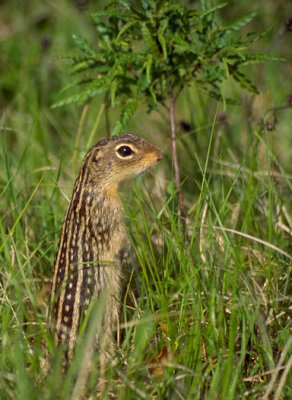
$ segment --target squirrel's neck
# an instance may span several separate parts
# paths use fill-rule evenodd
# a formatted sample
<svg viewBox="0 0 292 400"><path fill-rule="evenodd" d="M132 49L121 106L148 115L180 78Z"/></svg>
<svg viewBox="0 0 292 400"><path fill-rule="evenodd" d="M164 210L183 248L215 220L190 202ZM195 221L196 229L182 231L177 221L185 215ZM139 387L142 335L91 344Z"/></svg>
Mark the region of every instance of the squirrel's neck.
<svg viewBox="0 0 292 400"><path fill-rule="evenodd" d="M76 181L68 211L68 213L73 214L79 224L86 223L90 223L107 225L109 228L112 224L119 223L122 219L123 213L123 209L120 197L116 188L103 187L100 185L93 185L91 182L81 185ZM72 218L72 215L69 217Z"/></svg>
<svg viewBox="0 0 292 400"><path fill-rule="evenodd" d="M85 225L85 229L89 228L93 228L97 226L100 231L108 231L114 229L117 225L122 223L123 219L123 209L117 186L108 186L101 182L91 182L89 179L89 174L83 171L81 171L75 183L70 204L68 210L66 219L74 219L79 226Z"/></svg>

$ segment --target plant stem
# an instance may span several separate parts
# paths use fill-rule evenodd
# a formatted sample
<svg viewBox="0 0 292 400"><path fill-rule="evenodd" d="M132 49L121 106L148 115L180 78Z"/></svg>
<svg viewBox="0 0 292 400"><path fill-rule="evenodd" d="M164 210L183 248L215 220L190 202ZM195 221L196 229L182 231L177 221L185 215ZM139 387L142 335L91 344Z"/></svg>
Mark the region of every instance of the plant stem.
<svg viewBox="0 0 292 400"><path fill-rule="evenodd" d="M172 89L170 95L170 101L169 112L171 131L171 146L173 165L174 167L175 183L178 199L178 209L182 224L185 229L185 218L184 203L184 199L183 194L181 189L180 174L177 151L177 141L175 121L175 106L177 97L174 94Z"/></svg>

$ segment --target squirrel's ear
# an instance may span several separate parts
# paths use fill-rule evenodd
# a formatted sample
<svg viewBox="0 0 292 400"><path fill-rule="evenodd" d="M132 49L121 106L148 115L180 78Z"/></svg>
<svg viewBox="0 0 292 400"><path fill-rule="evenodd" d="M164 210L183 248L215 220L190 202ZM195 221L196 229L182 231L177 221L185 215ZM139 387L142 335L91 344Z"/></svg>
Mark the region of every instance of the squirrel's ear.
<svg viewBox="0 0 292 400"><path fill-rule="evenodd" d="M98 163L100 159L101 159L103 155L103 151L101 147L98 147L94 149L92 156L92 160L94 163Z"/></svg>

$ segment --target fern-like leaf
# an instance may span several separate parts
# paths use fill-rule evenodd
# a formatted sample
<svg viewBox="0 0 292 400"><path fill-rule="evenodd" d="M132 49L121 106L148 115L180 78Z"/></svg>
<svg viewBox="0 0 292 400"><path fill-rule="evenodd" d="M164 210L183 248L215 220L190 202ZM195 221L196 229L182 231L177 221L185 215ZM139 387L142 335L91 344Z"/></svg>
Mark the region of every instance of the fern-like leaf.
<svg viewBox="0 0 292 400"><path fill-rule="evenodd" d="M144 65L145 65L146 71L146 75L148 83L149 82L151 82L151 71L153 62L153 58L151 54L149 55L148 55L147 59Z"/></svg>
<svg viewBox="0 0 292 400"><path fill-rule="evenodd" d="M115 102L116 94L118 86L118 80L116 79L114 79L111 84L111 106L114 107L115 107Z"/></svg>
<svg viewBox="0 0 292 400"><path fill-rule="evenodd" d="M78 47L84 52L90 55L91 56L95 56L95 51L91 46L87 40L82 37L78 35L73 35L73 39Z"/></svg>
<svg viewBox="0 0 292 400"><path fill-rule="evenodd" d="M240 85L243 88L254 94L258 94L258 91L255 85L242 73L236 68L238 67L228 64L227 64L229 72L229 73Z"/></svg>
<svg viewBox="0 0 292 400"><path fill-rule="evenodd" d="M115 126L112 132L112 136L113 135L119 134L126 124L127 124L134 114L138 106L138 105L137 101L133 100L129 100L131 101L128 101L120 116L119 120L117 121Z"/></svg>
<svg viewBox="0 0 292 400"><path fill-rule="evenodd" d="M229 33L240 30L243 27L253 20L257 13L258 12L254 11L250 13L241 18L238 19L232 23L221 28L221 30L227 32L225 33Z"/></svg>
<svg viewBox="0 0 292 400"><path fill-rule="evenodd" d="M159 52L158 49L157 45L153 37L152 36L151 32L147 26L144 22L141 26L141 30L145 46L146 46L147 51L153 53L151 54L156 54Z"/></svg>
<svg viewBox="0 0 292 400"><path fill-rule="evenodd" d="M165 38L160 33L158 36L158 40L161 46L163 53L165 59L167 59L167 46Z"/></svg>
<svg viewBox="0 0 292 400"><path fill-rule="evenodd" d="M130 21L124 25L120 30L117 37L117 40L120 40L124 33L126 33L131 28L137 24L137 21Z"/></svg>
<svg viewBox="0 0 292 400"><path fill-rule="evenodd" d="M284 58L271 55L262 53L256 53L252 54L247 54L245 58L242 59L244 60L237 63L241 66L245 66L250 64L261 63L268 61L275 61L277 62L282 61L286 61L286 59Z"/></svg>

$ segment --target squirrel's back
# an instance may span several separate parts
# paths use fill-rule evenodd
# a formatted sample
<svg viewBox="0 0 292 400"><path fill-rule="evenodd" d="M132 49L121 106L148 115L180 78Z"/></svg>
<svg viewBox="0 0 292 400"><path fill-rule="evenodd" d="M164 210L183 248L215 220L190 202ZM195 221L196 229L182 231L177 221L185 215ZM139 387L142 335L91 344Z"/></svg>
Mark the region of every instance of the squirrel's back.
<svg viewBox="0 0 292 400"><path fill-rule="evenodd" d="M64 222L56 254L55 261L51 295L53 308L56 342L66 344L68 360L72 358L80 324L92 299L104 298L104 314L102 324L102 334L110 338L115 329L119 311L119 301L122 270L122 263L125 258L129 247L129 243L123 221L123 211L118 192L119 183L140 173L151 167L163 157L159 149L140 137L130 134L125 134L101 140L89 150L85 157L79 174L75 182L71 199Z"/></svg>

